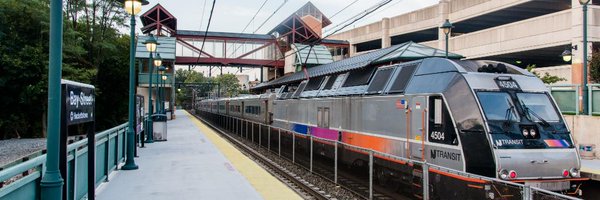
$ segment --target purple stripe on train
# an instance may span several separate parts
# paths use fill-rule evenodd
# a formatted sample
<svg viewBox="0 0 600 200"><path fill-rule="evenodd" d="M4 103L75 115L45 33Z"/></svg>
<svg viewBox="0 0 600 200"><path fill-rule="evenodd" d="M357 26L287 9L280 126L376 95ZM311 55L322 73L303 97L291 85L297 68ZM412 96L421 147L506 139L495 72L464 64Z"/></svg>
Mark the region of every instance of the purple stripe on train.
<svg viewBox="0 0 600 200"><path fill-rule="evenodd" d="M324 128L316 127L310 127L311 136L312 135L316 137L332 140L338 140L338 131Z"/></svg>

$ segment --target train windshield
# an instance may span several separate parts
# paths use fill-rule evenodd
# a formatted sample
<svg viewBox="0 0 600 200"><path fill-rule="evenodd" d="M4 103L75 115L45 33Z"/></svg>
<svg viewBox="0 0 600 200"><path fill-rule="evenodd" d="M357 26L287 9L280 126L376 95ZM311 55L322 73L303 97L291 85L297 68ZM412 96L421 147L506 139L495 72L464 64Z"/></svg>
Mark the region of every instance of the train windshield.
<svg viewBox="0 0 600 200"><path fill-rule="evenodd" d="M511 99L509 94L504 92L478 92L477 95L481 103L484 112L488 120L492 121L493 120L513 121L516 122L520 121L517 114L514 104L515 105Z"/></svg>
<svg viewBox="0 0 600 200"><path fill-rule="evenodd" d="M540 93L517 93L517 96L520 102L524 107L527 111L526 113L531 120L538 122L545 121L556 122L560 120L559 116L553 106L549 98L546 94Z"/></svg>

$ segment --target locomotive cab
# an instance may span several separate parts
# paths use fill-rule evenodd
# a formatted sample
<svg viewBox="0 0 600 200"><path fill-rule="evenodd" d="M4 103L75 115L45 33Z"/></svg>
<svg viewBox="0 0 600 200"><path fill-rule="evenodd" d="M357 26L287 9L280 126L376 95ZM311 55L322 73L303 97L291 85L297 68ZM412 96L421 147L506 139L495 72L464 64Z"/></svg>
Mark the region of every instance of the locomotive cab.
<svg viewBox="0 0 600 200"><path fill-rule="evenodd" d="M495 69L493 74L480 69L478 79L466 76L478 102L492 150L496 166L496 177L501 179L518 182L554 191L563 191L571 188L570 181L579 179L580 160L570 132L556 104L547 89L537 77L524 74L504 74L505 70ZM493 68L489 64L481 68ZM498 68L503 68L502 64L497 64Z"/></svg>

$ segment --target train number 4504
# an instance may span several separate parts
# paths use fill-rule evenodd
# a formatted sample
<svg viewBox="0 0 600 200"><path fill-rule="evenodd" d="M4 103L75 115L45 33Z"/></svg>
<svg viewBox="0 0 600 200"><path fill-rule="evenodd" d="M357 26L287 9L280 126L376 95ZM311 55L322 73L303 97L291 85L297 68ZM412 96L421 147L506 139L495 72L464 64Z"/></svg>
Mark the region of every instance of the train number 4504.
<svg viewBox="0 0 600 200"><path fill-rule="evenodd" d="M437 131L433 131L432 133L431 131L430 137L431 139L436 140L444 140L445 138L445 133L443 132Z"/></svg>

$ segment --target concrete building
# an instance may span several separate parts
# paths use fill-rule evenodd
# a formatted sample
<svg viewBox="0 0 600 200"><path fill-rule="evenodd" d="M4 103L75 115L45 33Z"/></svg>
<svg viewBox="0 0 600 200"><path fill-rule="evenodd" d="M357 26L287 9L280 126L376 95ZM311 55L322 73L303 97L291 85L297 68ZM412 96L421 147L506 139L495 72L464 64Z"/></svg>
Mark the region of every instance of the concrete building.
<svg viewBox="0 0 600 200"><path fill-rule="evenodd" d="M445 35L439 27L448 18L454 25L449 41L449 51L463 55L468 59L491 59L507 62L523 67L534 64L538 67L538 71L550 73L568 79L564 83L580 84L582 80L582 17L582 7L578 0L440 0L439 4L389 18L384 18L377 22L352 29L332 36L331 39L346 40L350 42L350 56L408 41L412 41L436 48L445 49ZM588 21L588 35L590 49L599 49L600 39L600 0L592 0L589 6ZM573 44L579 48L573 50L572 64L564 62L559 55Z"/></svg>

